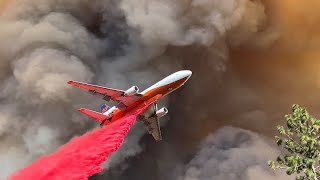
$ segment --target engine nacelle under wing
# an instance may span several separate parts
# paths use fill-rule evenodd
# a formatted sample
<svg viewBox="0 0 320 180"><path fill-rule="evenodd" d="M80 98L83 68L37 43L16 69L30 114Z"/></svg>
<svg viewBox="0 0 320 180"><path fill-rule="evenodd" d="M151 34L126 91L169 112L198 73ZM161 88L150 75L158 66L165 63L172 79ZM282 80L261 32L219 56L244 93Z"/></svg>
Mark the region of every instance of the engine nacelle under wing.
<svg viewBox="0 0 320 180"><path fill-rule="evenodd" d="M134 95L138 93L139 89L137 86L133 86L124 92L124 96L130 96Z"/></svg>
<svg viewBox="0 0 320 180"><path fill-rule="evenodd" d="M156 111L156 116L160 118L161 117L162 117L168 113L168 109L164 107Z"/></svg>

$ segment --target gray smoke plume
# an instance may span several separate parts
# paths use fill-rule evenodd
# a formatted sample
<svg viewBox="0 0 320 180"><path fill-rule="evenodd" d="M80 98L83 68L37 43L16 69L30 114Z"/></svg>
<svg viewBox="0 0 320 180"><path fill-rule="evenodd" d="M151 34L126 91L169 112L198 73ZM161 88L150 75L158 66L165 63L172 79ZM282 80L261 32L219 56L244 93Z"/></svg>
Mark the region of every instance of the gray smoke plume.
<svg viewBox="0 0 320 180"><path fill-rule="evenodd" d="M199 157L195 155L198 145L205 137L224 125L232 125L269 135L273 133L274 126L293 101L303 99L296 96L303 90L299 89L288 95L282 88L282 84L295 88L292 76L297 72L298 66L288 68L286 63L276 66L278 62L286 62L282 60L274 61L268 59L260 60L267 57L268 52L282 36L267 8L278 6L258 0L179 0L175 1L139 0L75 0L71 1L55 0L16 0L6 2L6 7L0 4L0 137L0 177L5 177L40 156L51 152L74 136L83 133L97 125L77 112L79 106L97 110L103 101L65 85L68 80L77 80L122 89L137 85L142 90L164 76L181 69L191 69L194 73L188 84L162 103L168 105L171 113L167 124L163 129L164 141L156 145L151 136L144 136L145 131L139 123L133 128L121 149L111 157L105 165L107 171L91 178L92 179L153 179L174 179L178 177L187 179L192 171L192 167ZM212 142L220 143L220 137L230 137L229 152L214 153L211 160L215 161L220 156L230 157L226 164L237 164L232 157L244 149L242 144L252 143L245 155L252 160L242 161L247 165L240 169L230 169L237 172L242 179L250 179L259 174L259 178L269 178L273 176L261 162L272 157L277 152L263 140L253 133L235 129L236 132L247 134L248 141L234 138L234 132L220 132L212 136L206 141L209 147ZM315 91L305 103L312 105L316 105ZM210 166L198 166L199 175L204 175ZM262 148L269 149L272 155L256 154ZM240 147L239 152L230 149L235 143ZM227 170L222 167L213 171L221 174ZM304 83L308 87L314 87L314 81ZM172 171L177 164L182 170ZM310 71L302 70L297 76L301 75ZM254 53L259 54L255 57L249 56ZM277 103L272 102L276 97ZM217 145L212 149L221 147ZM267 58L273 59L271 55Z"/></svg>
<svg viewBox="0 0 320 180"><path fill-rule="evenodd" d="M107 39L101 39L88 30L87 20L82 17L85 10L90 9L90 5L84 1L75 1L69 4L63 1L14 1L0 16L0 37L1 81L0 104L1 108L0 121L1 127L0 136L1 140L0 151L0 176L4 178L18 168L20 168L40 156L51 152L75 135L86 131L94 125L76 112L79 105L95 101L66 86L66 82L70 79L89 82L95 77L101 57L104 53ZM88 12L86 18L94 16L95 12Z"/></svg>
<svg viewBox="0 0 320 180"><path fill-rule="evenodd" d="M145 70L138 69L148 63L154 55L139 39L136 30L132 29L126 24L125 19L117 1L95 1L91 2L80 0L69 2L56 0L34 1L19 0L12 2L8 2L8 6L0 14L0 78L1 82L0 101L1 112L0 117L1 128L0 133L1 142L0 149L0 177L5 177L17 169L24 166L40 156L51 152L77 134L82 134L96 125L79 114L76 110L82 106L93 109L98 109L102 101L73 89L66 84L67 80L76 80L86 82L92 82L117 88L127 88L135 84L143 88L163 75L173 71L166 64L154 68L150 67ZM142 148L136 144L136 149L129 153L125 151L126 156L132 156ZM121 162L123 157L116 158L111 162ZM138 126L138 131L142 131L138 137L144 133L144 129ZM132 138L137 135L132 133Z"/></svg>
<svg viewBox="0 0 320 180"><path fill-rule="evenodd" d="M265 138L261 137L254 133L240 129L229 127L223 127L213 134L209 135L202 144L199 152L195 156L184 168L184 175L180 176L179 179L184 180L209 180L213 179L220 180L237 180L265 179L280 179L278 180L291 179L285 173L279 174L270 173L269 168L266 163L267 159L275 158L281 153L274 149L274 145L270 145Z"/></svg>

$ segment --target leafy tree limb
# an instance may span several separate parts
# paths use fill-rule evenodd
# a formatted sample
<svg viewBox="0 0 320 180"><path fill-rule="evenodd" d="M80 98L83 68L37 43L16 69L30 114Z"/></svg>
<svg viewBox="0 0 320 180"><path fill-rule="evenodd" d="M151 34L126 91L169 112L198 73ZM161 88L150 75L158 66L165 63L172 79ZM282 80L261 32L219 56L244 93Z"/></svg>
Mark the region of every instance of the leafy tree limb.
<svg viewBox="0 0 320 180"><path fill-rule="evenodd" d="M296 180L317 180L320 176L319 155L320 157L320 145L319 141L320 135L320 120L313 117L308 113L306 109L296 104L292 106L292 113L285 116L286 122L286 127L280 126L276 126L280 136L275 136L275 138L277 145L287 150L287 152L284 156L280 156L274 161L268 161L269 166L273 169L286 169L286 174L291 175L296 174Z"/></svg>

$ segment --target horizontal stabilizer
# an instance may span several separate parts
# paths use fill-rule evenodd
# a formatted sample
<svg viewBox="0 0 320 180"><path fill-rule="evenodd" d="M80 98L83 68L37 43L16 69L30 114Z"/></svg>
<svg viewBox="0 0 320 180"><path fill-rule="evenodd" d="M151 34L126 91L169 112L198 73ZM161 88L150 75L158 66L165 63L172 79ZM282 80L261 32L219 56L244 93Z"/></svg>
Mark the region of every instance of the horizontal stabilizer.
<svg viewBox="0 0 320 180"><path fill-rule="evenodd" d="M100 123L106 119L108 117L106 116L101 113L87 109L83 108L80 108L79 111L89 117Z"/></svg>

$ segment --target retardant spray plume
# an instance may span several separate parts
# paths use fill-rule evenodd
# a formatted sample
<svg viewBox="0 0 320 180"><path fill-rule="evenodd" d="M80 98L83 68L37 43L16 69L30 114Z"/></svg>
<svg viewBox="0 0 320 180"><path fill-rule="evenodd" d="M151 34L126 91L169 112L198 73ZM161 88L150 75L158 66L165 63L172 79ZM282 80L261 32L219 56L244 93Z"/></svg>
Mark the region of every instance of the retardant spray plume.
<svg viewBox="0 0 320 180"><path fill-rule="evenodd" d="M102 171L102 167L100 165L106 160L109 155L117 150L121 145L130 128L134 123L137 116L144 108L141 108L131 113L114 123L103 128L94 130L82 136L74 138L68 143L60 148L55 152L48 156L44 156L37 160L27 167L17 172L8 179L12 180L33 179L75 179L79 180L86 179L92 175Z"/></svg>

